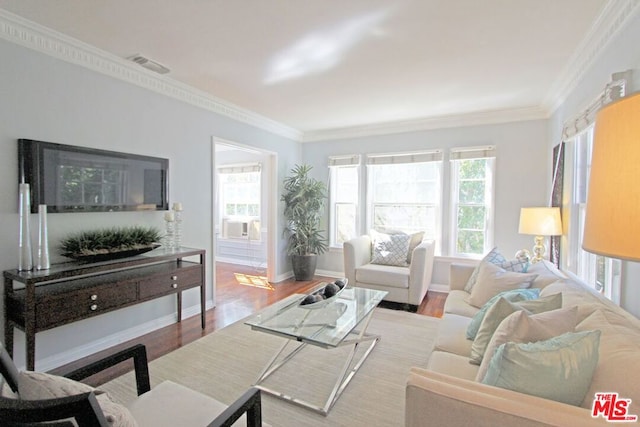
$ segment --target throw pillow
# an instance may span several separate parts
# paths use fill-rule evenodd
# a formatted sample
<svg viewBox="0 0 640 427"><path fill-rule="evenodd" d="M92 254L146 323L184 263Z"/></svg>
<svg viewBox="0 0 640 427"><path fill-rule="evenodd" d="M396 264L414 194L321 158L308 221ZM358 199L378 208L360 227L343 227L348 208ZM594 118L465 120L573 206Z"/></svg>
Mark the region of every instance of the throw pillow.
<svg viewBox="0 0 640 427"><path fill-rule="evenodd" d="M479 272L480 266L484 263L491 263L497 265L506 262L506 258L500 253L497 247L494 247L480 262L478 266L474 270L468 280L466 285L464 289L466 292L470 293L472 289L476 282Z"/></svg>
<svg viewBox="0 0 640 427"><path fill-rule="evenodd" d="M501 345L507 342L524 343L541 341L549 339L567 332L573 332L577 322L577 306L573 307L553 310L534 315L530 315L522 310L513 313L503 320L495 331L485 351L480 368L476 377L476 381L481 382L487 372L489 364L496 349Z"/></svg>
<svg viewBox="0 0 640 427"><path fill-rule="evenodd" d="M618 392L621 398L631 399L628 409L630 414L640 415L640 380L640 365L637 358L640 353L640 331L637 321L631 321L619 313L611 311L600 304L601 308L596 310L576 326L576 332L592 330L597 329L601 331L599 353L599 361L589 389L582 403L582 407L591 409L595 393L605 390Z"/></svg>
<svg viewBox="0 0 640 427"><path fill-rule="evenodd" d="M526 300L536 299L539 297L540 289L513 289L515 290L504 291L493 297L486 303L482 307L473 317L466 331L466 338L470 340L474 340L478 330L487 310L501 297L506 299L511 302L516 302Z"/></svg>
<svg viewBox="0 0 640 427"><path fill-rule="evenodd" d="M544 260L533 264L529 267L527 271L528 273L537 274L538 276L534 282L532 283L532 287L543 289L550 284L560 279L566 279L563 273L550 262L546 260Z"/></svg>
<svg viewBox="0 0 640 427"><path fill-rule="evenodd" d="M509 272L491 263L482 263L480 268L476 283L473 287L467 301L471 305L480 308L494 296L501 292L514 289L529 288L534 279L538 276L534 274L529 274Z"/></svg>
<svg viewBox="0 0 640 427"><path fill-rule="evenodd" d="M485 352L494 332L505 318L516 311L523 310L529 313L535 314L557 309L561 308L562 304L562 294L555 294L550 296L533 300L529 300L513 303L503 298L499 298L493 306L488 309L477 333L471 348L471 363L480 365L483 359Z"/></svg>
<svg viewBox="0 0 640 427"><path fill-rule="evenodd" d="M547 340L534 343L505 343L498 348L490 363L488 371L482 383L577 406L581 404L589 388L598 362L600 330L582 332L570 332Z"/></svg>
<svg viewBox="0 0 640 427"><path fill-rule="evenodd" d="M407 261L406 259L407 264L411 264L413 250L419 245L422 243L424 236L424 232L416 232L418 233L411 234L410 237L410 242L407 257Z"/></svg>
<svg viewBox="0 0 640 427"><path fill-rule="evenodd" d="M90 386L67 378L38 372L25 371L20 373L19 384L20 398L27 400L37 400L50 399L75 395L93 391L96 395L98 401L107 421L114 427L133 427L138 425L127 408L112 401L105 393Z"/></svg>
<svg viewBox="0 0 640 427"><path fill-rule="evenodd" d="M374 264L398 266L407 266L406 262L411 236L406 234L399 234L389 235L371 230L370 234L372 238L372 258L371 263Z"/></svg>

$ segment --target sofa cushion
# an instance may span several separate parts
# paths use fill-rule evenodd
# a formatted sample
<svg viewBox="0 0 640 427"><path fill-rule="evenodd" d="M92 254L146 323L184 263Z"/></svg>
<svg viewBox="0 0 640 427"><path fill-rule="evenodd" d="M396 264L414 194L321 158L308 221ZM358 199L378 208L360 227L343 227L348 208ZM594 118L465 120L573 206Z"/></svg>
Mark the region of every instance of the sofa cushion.
<svg viewBox="0 0 640 427"><path fill-rule="evenodd" d="M488 369L489 364L496 349L501 345L507 342L522 343L535 342L549 339L567 332L573 332L577 323L577 306L558 309L537 314L531 315L522 310L513 313L503 320L495 331L488 345L475 381L482 381Z"/></svg>
<svg viewBox="0 0 640 427"><path fill-rule="evenodd" d="M472 345L471 352L471 363L479 365L482 361L485 352L494 332L505 318L511 314L519 310L525 310L526 312L535 314L556 309L561 308L562 304L562 294L557 294L534 300L527 300L515 303L510 302L503 298L499 298L497 302L488 309Z"/></svg>
<svg viewBox="0 0 640 427"><path fill-rule="evenodd" d="M456 314L468 317L473 317L480 309L469 304L467 302L469 295L466 291L460 290L451 290L447 296L444 306L443 310L445 314L449 313Z"/></svg>
<svg viewBox="0 0 640 427"><path fill-rule="evenodd" d="M508 290L522 288L529 288L536 277L536 274L528 274L512 272L508 272L500 267L490 263L481 263L476 282L471 291L468 302L474 306L480 308L494 296L501 292Z"/></svg>
<svg viewBox="0 0 640 427"><path fill-rule="evenodd" d="M514 290L504 291L493 297L486 303L482 307L479 312L474 315L466 331L466 338L470 340L474 339L487 311L501 296L511 302L516 302L526 300L536 299L539 297L540 289L516 289Z"/></svg>
<svg viewBox="0 0 640 427"><path fill-rule="evenodd" d="M465 339L465 332L472 318L464 316L449 313L441 319L438 328L438 332L435 343L435 349L438 350L453 353L467 357L470 356L472 341Z"/></svg>
<svg viewBox="0 0 640 427"><path fill-rule="evenodd" d="M411 236L406 234L395 234L391 235L371 230L370 233L372 240L372 252L371 263L374 264L398 266L406 266Z"/></svg>
<svg viewBox="0 0 640 427"><path fill-rule="evenodd" d="M620 398L631 399L629 414L640 415L640 365L637 358L640 353L640 329L637 324L631 322L619 313L610 311L606 310L597 310L576 326L576 331L585 331L597 329L601 331L599 352L600 356L589 390L585 396L581 406L588 408L592 407L595 393L610 392L618 392Z"/></svg>
<svg viewBox="0 0 640 427"><path fill-rule="evenodd" d="M506 343L498 347L490 363L489 368L482 382L486 384L496 386L577 406L581 405L588 391L597 365L600 330L580 332L571 332L546 340L533 343Z"/></svg>
<svg viewBox="0 0 640 427"><path fill-rule="evenodd" d="M127 408L112 401L107 394L88 385L63 377L37 372L25 371L20 373L19 382L20 398L27 400L40 400L71 396L93 391L109 425L115 427L130 427L137 426L136 421Z"/></svg>
<svg viewBox="0 0 640 427"><path fill-rule="evenodd" d="M407 289L409 286L409 268L405 267L371 264L366 264L356 269L356 282L361 283L367 283Z"/></svg>
<svg viewBox="0 0 640 427"><path fill-rule="evenodd" d="M470 364L467 357L451 353L439 351L434 351L429 358L427 369L436 372L472 381L477 377L478 366Z"/></svg>

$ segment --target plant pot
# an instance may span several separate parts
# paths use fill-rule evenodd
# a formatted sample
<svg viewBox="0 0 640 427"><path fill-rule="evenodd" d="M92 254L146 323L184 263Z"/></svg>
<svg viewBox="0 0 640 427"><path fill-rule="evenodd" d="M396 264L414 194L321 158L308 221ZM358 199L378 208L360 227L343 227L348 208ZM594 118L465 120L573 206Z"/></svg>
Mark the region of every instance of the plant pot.
<svg viewBox="0 0 640 427"><path fill-rule="evenodd" d="M317 261L317 254L310 254L308 255L292 255L291 258L294 275L296 281L306 281L314 279Z"/></svg>

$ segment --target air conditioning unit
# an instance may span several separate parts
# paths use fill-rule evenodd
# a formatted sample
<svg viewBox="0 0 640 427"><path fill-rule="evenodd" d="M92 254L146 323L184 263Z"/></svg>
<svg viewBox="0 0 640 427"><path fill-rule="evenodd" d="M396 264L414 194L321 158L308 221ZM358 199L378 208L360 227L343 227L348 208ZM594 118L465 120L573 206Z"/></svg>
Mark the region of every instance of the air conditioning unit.
<svg viewBox="0 0 640 427"><path fill-rule="evenodd" d="M245 221L236 221L225 219L223 219L223 234L222 232L223 238L247 238L249 229L249 223Z"/></svg>

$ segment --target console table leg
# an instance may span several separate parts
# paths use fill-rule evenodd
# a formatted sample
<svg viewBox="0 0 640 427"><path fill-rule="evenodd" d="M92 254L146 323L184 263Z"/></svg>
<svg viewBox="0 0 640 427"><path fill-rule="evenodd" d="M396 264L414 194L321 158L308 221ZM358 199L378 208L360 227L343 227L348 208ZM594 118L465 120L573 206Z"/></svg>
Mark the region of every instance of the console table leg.
<svg viewBox="0 0 640 427"><path fill-rule="evenodd" d="M179 292L175 295L177 295L177 322L181 322L182 318L182 292Z"/></svg>

